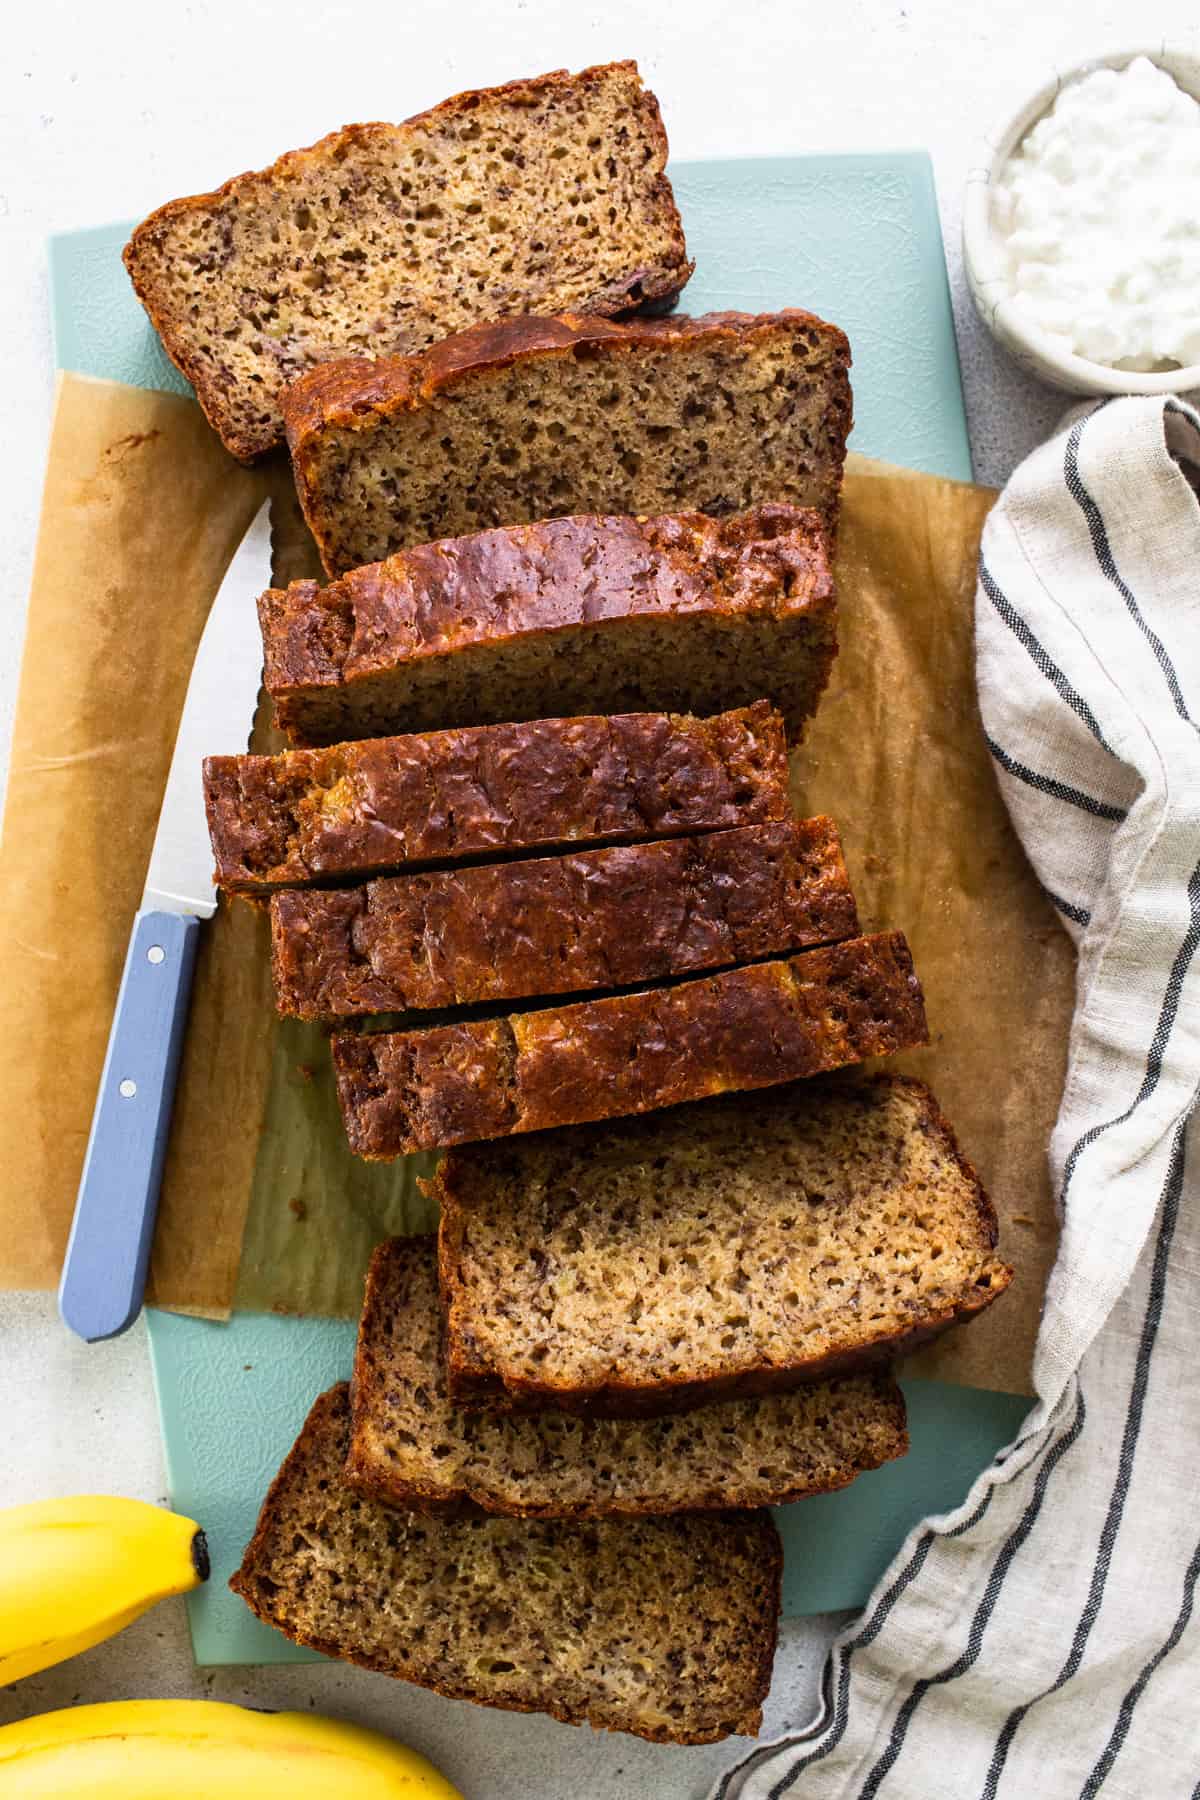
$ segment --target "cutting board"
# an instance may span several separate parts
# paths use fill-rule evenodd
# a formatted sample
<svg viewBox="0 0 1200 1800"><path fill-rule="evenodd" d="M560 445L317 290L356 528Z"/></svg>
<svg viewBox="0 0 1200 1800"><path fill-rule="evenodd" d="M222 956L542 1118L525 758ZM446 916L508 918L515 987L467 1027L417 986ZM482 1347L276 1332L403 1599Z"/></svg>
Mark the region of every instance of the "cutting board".
<svg viewBox="0 0 1200 1800"><path fill-rule="evenodd" d="M852 344L855 423L852 446L861 453L952 478L971 479L971 465L935 191L927 155L905 154L731 160L677 164L671 170L697 271L684 296L687 311L804 306L843 325ZM355 1331L349 1322L239 1314L224 1326L151 1311L148 1320L172 1504L205 1524L213 1554L213 1579L189 1601L194 1650L199 1664L304 1660L309 1656L251 1617L225 1585L251 1532L260 1499L317 1392L349 1373ZM905 1383L913 1448L905 1460L861 1478L851 1489L777 1510L785 1547L784 1612L792 1616L860 1605L916 1520L955 1505L993 1453L1014 1436L1030 1403L1020 1397L916 1380ZM136 385L186 392L134 297L119 260L128 225L60 235L51 242L52 301L58 366Z"/></svg>

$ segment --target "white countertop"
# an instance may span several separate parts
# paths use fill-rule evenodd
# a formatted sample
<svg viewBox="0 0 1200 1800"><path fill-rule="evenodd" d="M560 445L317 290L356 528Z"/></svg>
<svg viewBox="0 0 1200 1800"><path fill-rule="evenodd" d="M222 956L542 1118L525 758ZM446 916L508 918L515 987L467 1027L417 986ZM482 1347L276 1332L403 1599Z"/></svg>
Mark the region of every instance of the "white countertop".
<svg viewBox="0 0 1200 1800"><path fill-rule="evenodd" d="M675 157L928 147L938 180L976 472L997 483L1050 428L1065 402L1030 383L997 353L974 317L963 286L958 245L961 190L982 130L999 123L1049 72L1100 51L1163 41L1198 49L1193 0L1159 0L1150 17L1137 0L1099 0L1058 25L1024 0L848 0L821 10L786 0L700 0L668 9L625 0L569 8L550 0L461 0L456 9L418 0L405 7L331 0L318 9L269 0L164 6L133 0L92 8L47 0L21 7L0 62L0 297L9 426L0 444L6 515L0 541L0 743L7 755L53 381L44 248L47 233L138 215L172 195L200 190L352 119L401 118L455 91L541 70L634 55L661 100ZM0 1721L83 1700L185 1694L316 1708L381 1726L427 1750L475 1800L681 1800L701 1794L732 1748L671 1750L452 1703L361 1672L329 1666L198 1672L191 1662L181 1602L161 1606L118 1639L0 1695ZM8 1453L0 1459L0 1504L93 1488L164 1499L164 1475L144 1332L86 1350L60 1328L49 1296L0 1296L0 1405ZM808 1717L832 1621L785 1626L767 1716L768 1732Z"/></svg>

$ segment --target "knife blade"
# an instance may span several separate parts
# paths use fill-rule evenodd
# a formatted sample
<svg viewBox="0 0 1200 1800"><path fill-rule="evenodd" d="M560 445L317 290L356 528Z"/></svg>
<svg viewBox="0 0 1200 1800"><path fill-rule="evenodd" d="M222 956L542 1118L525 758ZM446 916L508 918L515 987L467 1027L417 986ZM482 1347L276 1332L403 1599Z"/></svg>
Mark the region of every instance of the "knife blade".
<svg viewBox="0 0 1200 1800"><path fill-rule="evenodd" d="M88 1343L110 1338L129 1328L141 1308L201 923L213 915L217 901L202 785L202 760L207 755L243 752L249 741L261 679L262 653L255 600L271 581L270 504L264 501L234 554L210 609L194 659L158 821L141 904L134 921L100 1081L59 1290L59 1312L64 1322Z"/></svg>

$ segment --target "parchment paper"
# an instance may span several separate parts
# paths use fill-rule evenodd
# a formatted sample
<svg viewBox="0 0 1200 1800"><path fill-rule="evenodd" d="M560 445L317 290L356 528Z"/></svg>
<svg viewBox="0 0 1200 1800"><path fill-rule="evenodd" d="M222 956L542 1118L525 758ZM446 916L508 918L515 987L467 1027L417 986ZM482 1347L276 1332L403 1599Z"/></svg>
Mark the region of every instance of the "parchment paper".
<svg viewBox="0 0 1200 1800"><path fill-rule="evenodd" d="M221 573L263 494L263 478L232 463L190 401L66 375L57 393L13 742L0 861L0 1055L0 1158L5 1190L5 1229L0 1240L0 1281L19 1288L56 1285L128 937L138 904L195 644ZM215 1127L232 1072L214 1030L222 1013L259 1010L265 997L251 916L222 918L203 947L181 1114L205 1147L195 1180L204 1185L204 1207L165 1207L158 1293L173 1303L218 1308L235 1278L244 1207L229 1198L249 1186L243 1131L229 1136ZM228 971L219 1002L211 988L214 959ZM238 1069L252 1110L256 1069ZM212 1071L203 1100L196 1072Z"/></svg>
<svg viewBox="0 0 1200 1800"><path fill-rule="evenodd" d="M7 1180L9 1228L0 1244L0 1284L37 1287L56 1283L130 922L138 901L193 650L222 570L264 491L276 494L276 580L317 571L282 465L251 473L231 463L190 401L67 375L61 381L52 438L0 862L0 1042L7 1078L0 1087L0 1156ZM1011 835L976 718L971 660L973 565L988 492L850 459L840 553L842 648L830 692L792 769L799 806L833 813L842 827L865 929L894 925L907 931L926 990L934 1044L903 1063L929 1079L995 1198L1017 1283L989 1315L916 1359L921 1371L978 1385L1027 1392L1031 1346L1056 1233L1044 1148L1061 1089L1073 980L1073 953ZM429 1223L408 1164L372 1168L350 1157L340 1131L323 1031L273 1015L262 912L242 903L221 907L203 942L155 1244L152 1295L160 1305L221 1317L232 1306L353 1316L367 1257L379 1236ZM277 742L260 717L254 747Z"/></svg>
<svg viewBox="0 0 1200 1800"><path fill-rule="evenodd" d="M992 498L990 492L851 458L844 495L838 566L840 651L829 690L792 765L794 796L801 811L828 811L840 824L864 930L899 927L907 934L925 991L932 1043L890 1063L928 1080L993 1198L1001 1223L1000 1249L1017 1271L1009 1292L967 1330L950 1333L910 1360L910 1372L1019 1393L1029 1392L1032 1348L1058 1230L1044 1153L1062 1089L1074 986L1074 951L1011 831L978 718L973 671L973 597L979 532Z"/></svg>

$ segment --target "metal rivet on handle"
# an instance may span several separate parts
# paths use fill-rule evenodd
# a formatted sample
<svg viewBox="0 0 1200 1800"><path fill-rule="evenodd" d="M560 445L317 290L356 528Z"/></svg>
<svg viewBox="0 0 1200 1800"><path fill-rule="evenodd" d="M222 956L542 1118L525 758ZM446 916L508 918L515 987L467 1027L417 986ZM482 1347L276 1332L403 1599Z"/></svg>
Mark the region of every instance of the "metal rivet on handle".
<svg viewBox="0 0 1200 1800"><path fill-rule="evenodd" d="M134 1080L127 1078L120 1082L118 1090L122 1098L131 1098L137 1095L137 1085Z"/></svg>
<svg viewBox="0 0 1200 1800"><path fill-rule="evenodd" d="M156 944L149 947L147 954L147 960L152 964L159 965L165 960L165 952L162 946Z"/></svg>

